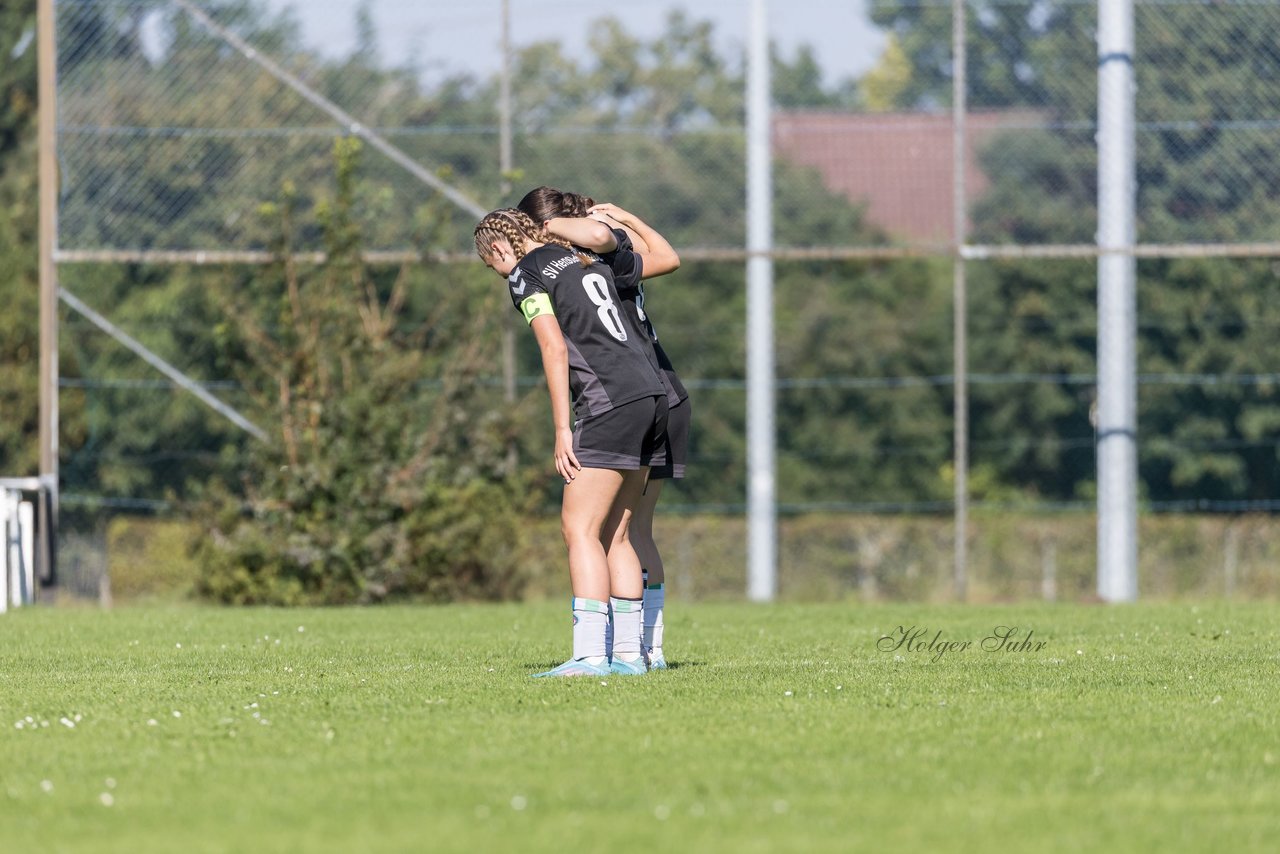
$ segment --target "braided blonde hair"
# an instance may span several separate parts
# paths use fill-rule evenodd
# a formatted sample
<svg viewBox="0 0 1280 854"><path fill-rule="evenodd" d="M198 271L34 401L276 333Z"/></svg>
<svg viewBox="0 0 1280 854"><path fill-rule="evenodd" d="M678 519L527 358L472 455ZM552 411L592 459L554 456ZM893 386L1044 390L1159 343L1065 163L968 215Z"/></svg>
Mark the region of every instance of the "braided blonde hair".
<svg viewBox="0 0 1280 854"><path fill-rule="evenodd" d="M492 255L492 243L503 238L510 244L517 259L522 258L527 252L528 243L547 243L559 246L577 254L582 266L589 266L592 262L591 258L578 250L567 240L546 231L544 226L538 224L526 214L516 208L505 208L490 212L474 228L474 239L477 252L483 260Z"/></svg>

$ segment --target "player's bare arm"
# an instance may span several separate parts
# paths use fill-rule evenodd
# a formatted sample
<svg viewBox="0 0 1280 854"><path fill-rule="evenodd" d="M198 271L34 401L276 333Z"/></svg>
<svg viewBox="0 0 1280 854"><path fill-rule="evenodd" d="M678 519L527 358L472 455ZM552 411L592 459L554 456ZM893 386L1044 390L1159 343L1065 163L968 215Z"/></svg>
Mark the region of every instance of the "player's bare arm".
<svg viewBox="0 0 1280 854"><path fill-rule="evenodd" d="M617 249L617 239L609 227L601 221L586 217L555 217L545 223L544 228L552 234L565 239L575 245L597 253L606 253Z"/></svg>
<svg viewBox="0 0 1280 854"><path fill-rule="evenodd" d="M636 253L642 256L650 252L647 242L635 231L623 223L603 212L593 212L589 216L603 222L611 228L621 229L631 241L633 249Z"/></svg>
<svg viewBox="0 0 1280 854"><path fill-rule="evenodd" d="M632 213L611 203L602 203L592 207L589 212L593 214L600 213L613 219L638 236L647 249L641 251L639 243L635 243L637 253L642 259L642 278L647 279L671 273L679 268L680 262L678 254L668 241L656 230Z"/></svg>
<svg viewBox="0 0 1280 854"><path fill-rule="evenodd" d="M581 468L573 451L572 420L569 401L570 395L568 376L568 350L562 333L555 317L549 314L533 318L530 325L539 346L552 407L555 442L555 468L566 483L571 482Z"/></svg>

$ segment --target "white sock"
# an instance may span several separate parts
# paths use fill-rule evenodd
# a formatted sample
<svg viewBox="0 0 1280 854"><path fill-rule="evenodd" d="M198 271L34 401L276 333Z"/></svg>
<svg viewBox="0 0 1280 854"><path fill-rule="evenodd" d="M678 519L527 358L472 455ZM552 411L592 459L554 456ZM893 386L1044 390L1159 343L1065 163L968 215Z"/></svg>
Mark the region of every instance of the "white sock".
<svg viewBox="0 0 1280 854"><path fill-rule="evenodd" d="M592 664L600 664L606 661L605 632L608 622L608 603L597 600L574 597L571 601L573 620L573 658L586 660Z"/></svg>
<svg viewBox="0 0 1280 854"><path fill-rule="evenodd" d="M651 656L661 657L663 641L663 611L665 599L665 592L663 583L645 586L643 600L643 642L646 649L650 650Z"/></svg>
<svg viewBox="0 0 1280 854"><path fill-rule="evenodd" d="M611 597L610 602L614 617L614 634L613 659L631 662L641 658L642 600Z"/></svg>

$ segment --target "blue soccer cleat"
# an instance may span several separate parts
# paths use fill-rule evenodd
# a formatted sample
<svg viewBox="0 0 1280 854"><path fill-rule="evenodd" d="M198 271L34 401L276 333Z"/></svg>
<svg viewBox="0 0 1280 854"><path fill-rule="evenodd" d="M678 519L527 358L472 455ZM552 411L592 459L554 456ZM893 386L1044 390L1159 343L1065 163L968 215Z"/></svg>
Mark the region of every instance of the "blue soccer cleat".
<svg viewBox="0 0 1280 854"><path fill-rule="evenodd" d="M618 675L642 675L647 672L645 663L643 658L639 658L634 661L626 661L615 658L610 665L611 672Z"/></svg>
<svg viewBox="0 0 1280 854"><path fill-rule="evenodd" d="M654 648L650 647L644 647L643 652L643 658L649 670L662 670L669 669L663 655L660 651L655 654Z"/></svg>
<svg viewBox="0 0 1280 854"><path fill-rule="evenodd" d="M548 671L532 674L532 678L580 676L592 676L597 677L608 676L611 671L609 666L606 662L595 666L584 660L571 659Z"/></svg>

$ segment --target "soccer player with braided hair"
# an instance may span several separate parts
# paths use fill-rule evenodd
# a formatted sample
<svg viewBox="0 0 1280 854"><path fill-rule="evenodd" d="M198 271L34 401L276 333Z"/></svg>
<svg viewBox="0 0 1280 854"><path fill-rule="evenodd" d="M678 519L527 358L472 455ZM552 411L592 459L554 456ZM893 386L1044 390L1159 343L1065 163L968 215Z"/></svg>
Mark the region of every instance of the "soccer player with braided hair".
<svg viewBox="0 0 1280 854"><path fill-rule="evenodd" d="M683 478L688 455L692 405L688 394L661 344L647 311L643 284L637 280L634 285L618 287L627 309L647 332L654 349L668 396L667 463L651 468L649 483L636 508L629 527L631 542L641 562L644 581L643 614L645 656L652 670L667 667L664 652L665 566L653 535L653 518L664 480ZM591 216L611 226L619 250L635 250L606 252L602 246L581 245L604 252L602 259L609 264L620 281L632 281L632 266L639 261L643 280L673 272L679 265L679 257L664 237L637 216L612 204L597 204L590 197L542 185L528 193L516 206L553 234L578 228L576 220Z"/></svg>
<svg viewBox="0 0 1280 854"><path fill-rule="evenodd" d="M648 337L630 313L623 309L612 271L597 255L574 248L588 244L618 251L608 226L593 220L578 220L563 236L551 235L517 209L502 209L490 213L474 228L476 251L487 266L505 277L513 303L530 325L539 346L551 403L555 435L554 466L564 481L561 518L573 595L573 656L561 665L537 676L630 675L646 673L642 650L641 605L643 590L640 562L628 539L628 523L643 492L650 465L664 463L667 398ZM614 614L612 660L605 645L609 610ZM638 279L639 266L630 277Z"/></svg>

